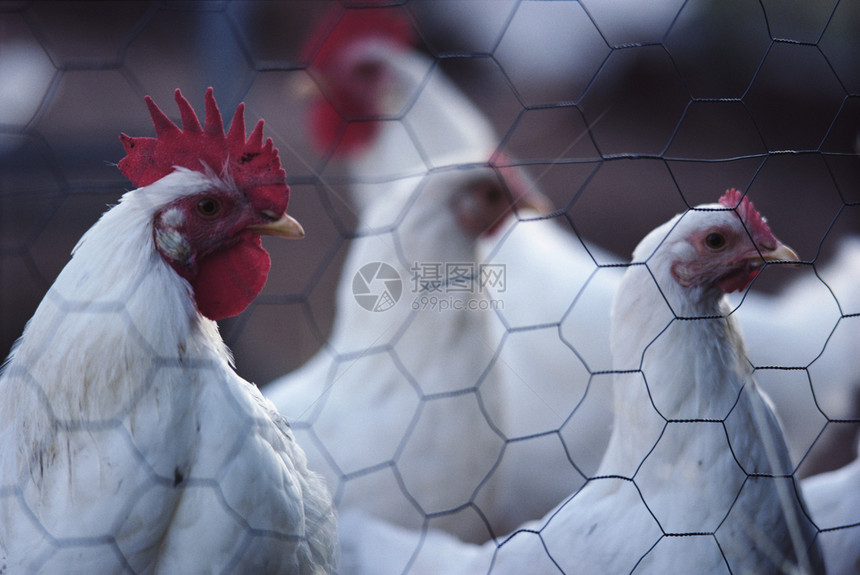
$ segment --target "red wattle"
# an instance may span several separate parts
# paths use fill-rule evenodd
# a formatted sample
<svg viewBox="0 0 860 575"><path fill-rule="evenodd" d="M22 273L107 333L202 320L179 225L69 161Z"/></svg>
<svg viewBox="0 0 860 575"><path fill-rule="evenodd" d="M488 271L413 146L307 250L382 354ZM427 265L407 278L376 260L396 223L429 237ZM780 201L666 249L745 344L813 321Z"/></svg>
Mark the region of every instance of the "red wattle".
<svg viewBox="0 0 860 575"><path fill-rule="evenodd" d="M737 291L741 291L747 288L756 277L762 268L754 268L749 270L739 270L720 279L715 282L718 287L725 293L731 293Z"/></svg>
<svg viewBox="0 0 860 575"><path fill-rule="evenodd" d="M198 273L191 281L198 310L207 318L217 320L237 315L246 309L264 287L271 264L270 255L263 249L260 237L249 233L236 244L226 249L212 253L198 263Z"/></svg>

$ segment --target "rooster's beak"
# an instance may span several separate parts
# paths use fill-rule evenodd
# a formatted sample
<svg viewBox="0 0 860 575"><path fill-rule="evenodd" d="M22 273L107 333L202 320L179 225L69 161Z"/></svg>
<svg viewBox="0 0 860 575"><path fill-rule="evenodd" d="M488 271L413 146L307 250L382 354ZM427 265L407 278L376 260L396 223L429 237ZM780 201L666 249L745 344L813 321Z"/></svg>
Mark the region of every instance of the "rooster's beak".
<svg viewBox="0 0 860 575"><path fill-rule="evenodd" d="M300 223L288 214L284 213L280 218L269 223L250 225L246 227L261 235L268 235L281 237L291 239L299 239L304 237L305 233Z"/></svg>

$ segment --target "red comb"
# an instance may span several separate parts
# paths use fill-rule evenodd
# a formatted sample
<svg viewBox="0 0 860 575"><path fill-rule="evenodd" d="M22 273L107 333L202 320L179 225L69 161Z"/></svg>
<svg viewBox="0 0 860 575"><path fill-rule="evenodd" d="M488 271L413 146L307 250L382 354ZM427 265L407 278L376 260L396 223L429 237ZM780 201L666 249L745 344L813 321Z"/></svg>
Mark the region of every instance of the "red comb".
<svg viewBox="0 0 860 575"><path fill-rule="evenodd" d="M349 9L344 12L338 10L331 12L329 16L322 21L305 45L305 61L311 61L312 68L325 69L355 41L367 39L386 39L396 44L407 46L412 45L416 39L415 31L400 8L372 8Z"/></svg>
<svg viewBox="0 0 860 575"><path fill-rule="evenodd" d="M148 95L145 99L155 127L156 138L142 137L133 138L123 133L120 137L127 154L117 165L135 187L143 187L151 184L173 171L176 166L203 172L206 165L220 175L225 169L244 193L255 189L255 197L261 195L280 205L288 195L285 172L281 167L278 152L270 137L263 143L263 120L259 121L249 137L245 139L244 104L239 104L232 120L229 132L225 135L221 114L210 86L205 93L206 117L202 127L195 111L177 88L175 97L182 120L181 130L168 118Z"/></svg>
<svg viewBox="0 0 860 575"><path fill-rule="evenodd" d="M738 214L742 221L754 238L767 237L773 237L772 233L765 220L755 208L752 202L737 189L731 188L719 199L719 204L727 208L734 209Z"/></svg>

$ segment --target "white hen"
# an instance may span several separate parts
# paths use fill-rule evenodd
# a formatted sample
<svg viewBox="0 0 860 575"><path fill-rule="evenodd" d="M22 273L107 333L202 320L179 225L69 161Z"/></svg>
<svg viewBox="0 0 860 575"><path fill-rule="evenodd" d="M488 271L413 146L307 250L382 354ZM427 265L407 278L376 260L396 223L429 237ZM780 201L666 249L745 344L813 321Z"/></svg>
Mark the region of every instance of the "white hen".
<svg viewBox="0 0 860 575"><path fill-rule="evenodd" d="M463 544L436 532L411 533L365 516L348 514L341 523L344 573L363 574L409 573L414 574L639 573L824 573L814 527L805 515L782 432L768 402L756 386L740 334L723 293L744 288L767 260L797 260L797 256L774 237L751 203L732 190L717 204L703 205L679 215L650 233L637 247L613 302L611 344L615 377L615 421L609 445L595 477L542 519L528 523L506 538L476 546Z"/></svg>
<svg viewBox="0 0 860 575"><path fill-rule="evenodd" d="M561 433L573 461L586 475L595 469L611 432L605 418L611 399L603 379L587 377L589 373L609 369L608 316L611 299L620 282L621 271L612 265L618 257L584 243L552 219L528 221L510 221L498 233L480 239L480 261L507 265L508 279L505 293L489 293L507 304L491 327L498 338L510 331L497 362L516 401L510 403L508 420L519 422L514 434L526 435L564 424ZM818 466L826 465L823 441L813 444L828 420L856 417L851 399L860 387L860 356L856 352L856 342L860 336L860 292L855 274L860 264L860 237L842 239L831 261L803 267L802 275L773 295L753 289L728 296L744 333L751 363L758 368L757 377L762 388L772 397L776 411L784 422L786 438L793 460L816 458ZM578 373L563 386L572 396L575 390L585 400L570 420L566 411L558 408L558 373ZM557 489L546 479L536 478L531 482L535 489ZM547 458L538 447L527 452L534 462ZM565 286L548 291L545 286Z"/></svg>
<svg viewBox="0 0 860 575"><path fill-rule="evenodd" d="M514 204L528 205L546 201L506 170L490 167L497 140L489 124L434 66L433 61L411 50L400 39L405 23L389 10L348 10L333 29L324 24L325 40L310 68L328 96L314 103L312 134L322 149L339 141L337 158L345 161L359 221L336 293L336 316L329 342L305 366L267 385L263 391L291 421L314 467L326 474L340 508L359 507L399 524L418 527L431 515L433 524L470 540L483 541L520 523L524 518L507 518L509 500L499 496L493 471L505 443L496 429L503 417L498 377L487 373L499 343L489 337L487 326L494 316L480 285L484 277L474 249L477 235L498 225Z"/></svg>
<svg viewBox="0 0 860 575"><path fill-rule="evenodd" d="M211 89L206 94L206 124L202 129L189 103L176 91L185 131L181 131L147 98L159 139L122 137L128 154L119 166L138 188L129 192L86 233L28 324L0 376L0 539L10 573L190 573L234 571L320 575L333 569L335 530L331 500L321 478L307 469L305 457L285 421L253 385L238 377L214 321L243 310L263 287L270 262L260 243L260 233L300 238L302 228L286 214L288 187L271 139L263 145L261 120L247 142L241 105L226 138Z"/></svg>

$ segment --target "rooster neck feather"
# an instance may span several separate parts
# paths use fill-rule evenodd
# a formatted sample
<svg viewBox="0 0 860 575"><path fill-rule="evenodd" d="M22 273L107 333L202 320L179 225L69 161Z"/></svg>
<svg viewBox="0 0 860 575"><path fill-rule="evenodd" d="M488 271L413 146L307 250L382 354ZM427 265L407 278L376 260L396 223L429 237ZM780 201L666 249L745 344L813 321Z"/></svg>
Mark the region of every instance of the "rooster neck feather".
<svg viewBox="0 0 860 575"><path fill-rule="evenodd" d="M4 369L3 393L16 393L10 388L13 379L35 387L37 394L23 394L32 401L49 401L50 412L40 408L34 411L71 425L81 421L122 416L123 406L143 392L149 378L163 366L178 362L184 365L221 364L227 369L232 360L218 333L217 325L196 312L190 286L161 257L154 245L152 221L158 209L183 194L192 193L207 185L207 175L181 170L148 187L129 192L83 236L73 251L73 257L60 274L27 326ZM23 422L35 434L41 426L32 422ZM164 383L171 378L153 378ZM15 408L4 401L4 408ZM44 427L51 427L53 423L46 421Z"/></svg>

